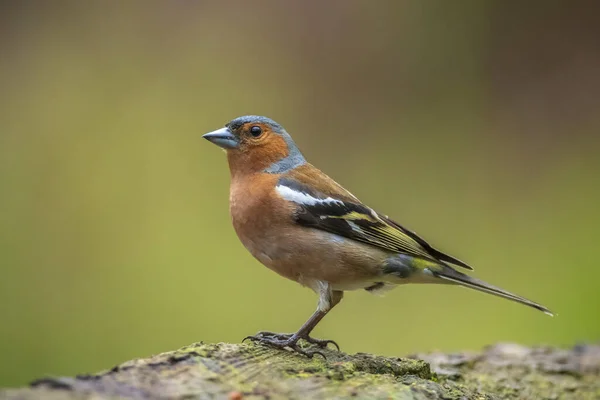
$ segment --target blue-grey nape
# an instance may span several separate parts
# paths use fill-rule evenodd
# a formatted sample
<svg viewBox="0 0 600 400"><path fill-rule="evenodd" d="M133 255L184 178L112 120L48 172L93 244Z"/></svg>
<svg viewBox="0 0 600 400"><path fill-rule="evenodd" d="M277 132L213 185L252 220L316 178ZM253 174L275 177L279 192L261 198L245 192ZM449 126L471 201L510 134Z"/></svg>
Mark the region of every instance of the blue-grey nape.
<svg viewBox="0 0 600 400"><path fill-rule="evenodd" d="M279 133L283 138L287 145L289 153L286 157L270 165L264 172L276 174L284 173L288 171L292 170L302 165L306 164L306 160L296 145L291 137L284 129Z"/></svg>
<svg viewBox="0 0 600 400"><path fill-rule="evenodd" d="M267 173L280 174L294 169L302 165L306 164L306 160L291 137L282 126L273 120L264 116L249 115L235 118L225 126L234 131L249 123L260 123L270 126L271 130L283 138L287 145L289 153L286 157L272 164L263 171Z"/></svg>

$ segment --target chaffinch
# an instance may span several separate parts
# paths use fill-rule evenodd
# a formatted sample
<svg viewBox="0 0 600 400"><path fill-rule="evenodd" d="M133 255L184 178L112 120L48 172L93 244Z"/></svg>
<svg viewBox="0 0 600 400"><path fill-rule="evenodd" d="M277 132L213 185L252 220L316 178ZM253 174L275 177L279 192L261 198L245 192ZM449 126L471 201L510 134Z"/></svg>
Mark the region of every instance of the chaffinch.
<svg viewBox="0 0 600 400"><path fill-rule="evenodd" d="M282 126L269 118L258 116L244 116L232 120L221 129L205 134L204 138L226 150L231 175L230 196L230 211L234 228L240 240L253 256L270 269L313 290L319 297L317 310L295 334L282 334L262 332L247 338L278 348L288 348L309 356L319 353L306 351L297 345L300 338L323 348L334 341L314 339L308 335L323 317L342 300L344 291L362 289L372 293L380 293L406 283L434 283L457 284L524 304L552 315L546 307L467 275L454 269L451 265L472 270L466 263L436 249L416 234L363 204L360 200L314 166L308 163L290 136Z"/></svg>

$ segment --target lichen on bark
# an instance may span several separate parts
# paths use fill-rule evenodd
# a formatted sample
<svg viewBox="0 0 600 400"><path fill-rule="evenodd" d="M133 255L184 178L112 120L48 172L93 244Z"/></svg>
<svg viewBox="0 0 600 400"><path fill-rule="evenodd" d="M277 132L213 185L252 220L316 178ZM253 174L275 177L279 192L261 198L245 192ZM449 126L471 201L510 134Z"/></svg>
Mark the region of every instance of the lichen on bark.
<svg viewBox="0 0 600 400"><path fill-rule="evenodd" d="M419 354L404 358L376 356L362 353L350 355L332 350L325 350L326 360L316 356L311 359L290 352L277 350L254 344L212 344L196 343L175 351L163 353L149 358L132 360L96 374L59 378L45 378L34 381L29 387L0 391L0 399L109 399L118 398L153 399L375 399L583 399L600 399L600 346L582 345L567 349L544 347L531 348L509 344L490 346L481 353L431 354Z"/></svg>

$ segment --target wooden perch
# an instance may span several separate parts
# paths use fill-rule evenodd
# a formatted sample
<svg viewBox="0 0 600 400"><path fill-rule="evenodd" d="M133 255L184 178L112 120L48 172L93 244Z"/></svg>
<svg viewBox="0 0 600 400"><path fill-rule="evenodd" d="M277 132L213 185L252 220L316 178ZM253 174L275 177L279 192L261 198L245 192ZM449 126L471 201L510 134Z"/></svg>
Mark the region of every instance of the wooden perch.
<svg viewBox="0 0 600 400"><path fill-rule="evenodd" d="M132 360L100 373L69 378L45 378L34 381L30 387L0 391L0 399L106 399L123 398L146 399L225 399L229 400L264 399L516 399L600 400L600 345L579 345L567 350L548 347L530 348L513 344L494 345L480 353L432 354L420 354L404 358L385 357L359 353L351 355L326 349L327 361L316 355L312 360L290 352L276 350L253 344L209 344L197 343L175 351L163 353L149 358Z"/></svg>

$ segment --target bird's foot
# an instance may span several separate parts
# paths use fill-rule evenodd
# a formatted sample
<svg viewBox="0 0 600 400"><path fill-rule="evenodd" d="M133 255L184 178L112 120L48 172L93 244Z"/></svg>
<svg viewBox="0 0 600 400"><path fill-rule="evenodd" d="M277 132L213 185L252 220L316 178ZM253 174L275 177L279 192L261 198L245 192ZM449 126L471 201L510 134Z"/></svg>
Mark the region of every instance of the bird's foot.
<svg viewBox="0 0 600 400"><path fill-rule="evenodd" d="M262 338L272 338L277 339L283 341L291 339L295 335L291 333L277 333L266 331L260 331L256 335L247 337L243 340L250 339L259 340ZM337 351L340 351L340 347L336 342L332 340L318 339L313 338L307 335L308 336L298 336L298 339L302 339L306 341L311 344L314 344L321 348L327 348L328 344L332 344L336 347Z"/></svg>
<svg viewBox="0 0 600 400"><path fill-rule="evenodd" d="M317 354L326 359L325 355L319 351L307 351L298 345L299 340L303 339L312 344L315 344L321 348L325 348L330 343L334 344L339 349L338 345L334 341L328 340L313 339L308 336L304 337L295 334L291 334L268 332L258 332L256 335L246 337L243 341L248 340L280 349L289 348L296 352L304 355L310 358Z"/></svg>

